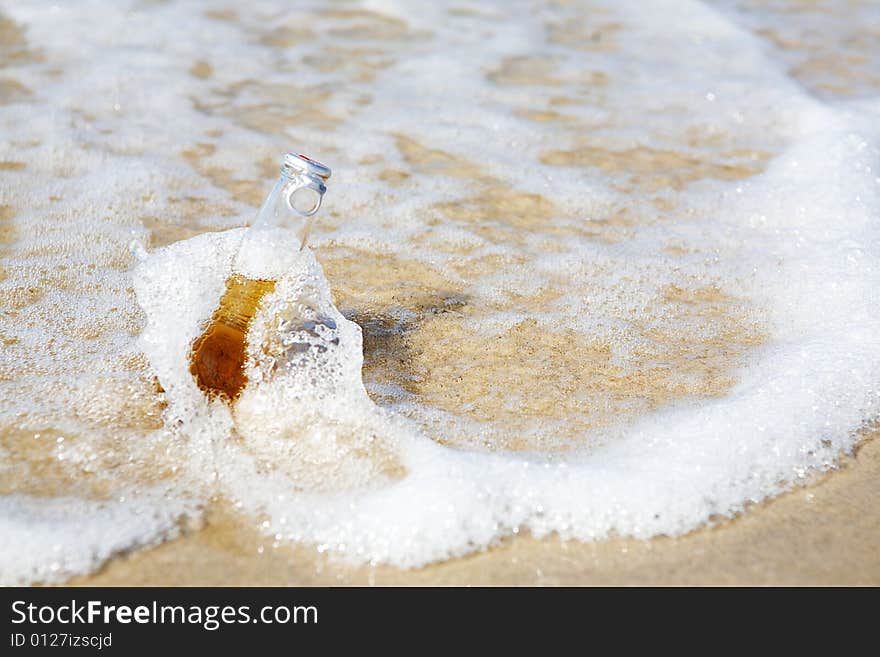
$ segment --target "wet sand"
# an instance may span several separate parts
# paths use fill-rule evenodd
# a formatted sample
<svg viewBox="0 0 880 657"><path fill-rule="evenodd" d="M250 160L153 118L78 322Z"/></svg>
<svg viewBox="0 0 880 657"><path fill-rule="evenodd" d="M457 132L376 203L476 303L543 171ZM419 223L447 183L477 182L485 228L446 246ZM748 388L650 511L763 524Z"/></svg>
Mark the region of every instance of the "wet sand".
<svg viewBox="0 0 880 657"><path fill-rule="evenodd" d="M880 488L880 430L869 433L854 455L843 459L838 470L824 475L812 484L753 507L733 520L720 520L715 527L702 529L679 538L659 538L648 541L613 539L590 543L520 536L480 553L414 570L401 570L388 567L348 567L305 546L272 548L272 539L258 535L250 524L219 508L210 513L205 527L157 547L118 557L92 576L71 579L70 584L93 586L149 585L627 585L880 585L880 508L876 503Z"/></svg>
<svg viewBox="0 0 880 657"><path fill-rule="evenodd" d="M839 469L732 518L677 538L615 539L587 543L517 536L476 554L411 570L347 565L309 545L278 545L258 532L254 518L236 515L224 501L213 502L202 525L165 544L120 554L92 574L68 581L78 585L322 585L847 584L880 584L880 508L880 431L871 431L854 455L842 457ZM375 254L335 243L334 233L348 218L330 207L322 221L323 240L315 248L332 284L338 307L364 329L364 378L378 404L389 403L378 386L391 383L429 405L501 427L494 446L515 451L535 447L523 441L504 438L524 421L522 414L505 412L505 397L491 394L494 386L531 402L528 412L535 422L565 421L570 431L552 448L564 452L585 430L691 398L721 398L734 383L736 367L764 338L761 327L749 324L743 302L714 287L687 289L670 286L652 311L659 317L679 312L682 325L696 328L658 336L658 350L631 361L635 374L627 378L611 369L605 345L582 341L573 346L564 333L546 335L528 320L515 325L488 354L464 327L481 306L464 287L424 262L386 253L383 267L375 268ZM522 246L524 234L539 227L558 240L573 235L612 245L632 238L640 228L688 210L680 201L691 182L742 180L761 173L773 153L762 150L763 134L738 139L694 131L654 135L673 145L668 148L625 148L591 124L573 117L577 104L617 112L609 92L628 81L588 71L584 80L556 80L552 61L525 56L509 58L484 75L501 89L560 84L561 90L535 106L511 107L518 116L566 135L591 135L541 153L541 163L565 169L592 167L614 179L617 191L640 200L639 211L609 213L581 223L559 222L553 199L486 177L474 161L453 155L435 136L397 133L387 162L380 154L358 163L364 177L385 181L394 189L446 177L473 180L477 195L436 202L426 211L425 230L412 238L412 250L430 238L433 223L448 222L498 246ZM248 149L247 168L233 156L229 134L208 130L180 152L181 160L228 196L222 200L190 196L188 177L176 182L182 193L145 207L136 224L148 230L150 249L207 231L232 227L243 207L260 204L267 179L275 175L277 145L290 142L287 124L329 133L338 126L322 94L254 79L230 85L205 61L193 62L194 106L202 115L267 135L262 150ZM792 19L782 23L787 29L752 28L781 50L792 77L820 98L872 95L880 89L872 28L849 18L831 2L814 11L791 2ZM0 428L0 445L33 469L18 466L0 480L0 491L58 494L88 486L96 496L105 492L76 468L23 450L31 435ZM111 437L101 447L111 465L131 458L128 443L118 440L121 426L129 422L145 432L155 430L161 410L145 361L137 358L130 367L142 374L144 411L123 397L117 412L101 414ZM527 262L521 256L480 257L436 239L435 248L459 249L457 272L475 280ZM613 24L587 35L563 24L548 27L551 43L613 51ZM324 65L338 72L337 90L378 75L384 66L351 52ZM11 21L0 22L7 62L45 58ZM283 48L305 36L277 30L258 32L234 14L216 12L213 17L272 47ZM538 313L552 301L553 284L537 293L513 295L489 310ZM796 23L832 19L852 28L854 36L836 43L814 30L795 31ZM369 21L368 37L381 41L395 36L396 24L366 13L335 16L339 21ZM10 220L27 205L14 199L0 205L0 249L10 249L16 237ZM10 77L0 80L0 104L32 96L28 87ZM6 302L14 309L36 304L42 291L21 287ZM581 404L569 394L571 372L579 373L578 385L604 403ZM563 353L566 365L526 376L542 364L542 350ZM132 265L126 241L115 245L113 266L122 271ZM0 162L9 175L39 175L20 162ZM582 85L590 91L585 98L563 93L566 85ZM30 366L24 357L8 377L22 376ZM82 335L93 342L100 331L89 321ZM472 448L465 439L444 439L450 448ZM163 471L157 466L137 474L148 479ZM692 374L683 383L668 372ZM470 368L477 356L487 367Z"/></svg>

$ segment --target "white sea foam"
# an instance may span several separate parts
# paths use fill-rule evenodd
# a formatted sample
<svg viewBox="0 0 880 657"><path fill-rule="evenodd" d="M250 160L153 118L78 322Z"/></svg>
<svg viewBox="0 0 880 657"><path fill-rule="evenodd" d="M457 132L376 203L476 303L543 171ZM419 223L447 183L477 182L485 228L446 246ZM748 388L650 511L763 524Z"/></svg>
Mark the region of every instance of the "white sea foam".
<svg viewBox="0 0 880 657"><path fill-rule="evenodd" d="M161 490L133 490L127 499L124 495L118 500L95 502L72 497L41 498L8 494L0 499L0 531L5 538L0 548L0 586L23 585L33 582L47 582L63 580L91 570L99 563L123 551L136 547L149 546L178 535L181 529L180 518L186 515L187 505L184 498L176 498Z"/></svg>
<svg viewBox="0 0 880 657"><path fill-rule="evenodd" d="M4 248L0 291L16 305L0 314L3 376L1 429L27 437L51 427L73 445L65 457L84 480L106 475L111 495L85 493L72 483L64 495L16 492L1 498L0 582L55 581L92 569L116 552L167 539L213 495L229 498L277 541L302 541L353 560L415 566L481 548L519 530L587 540L617 534L643 537L686 532L829 468L880 410L880 268L880 101L863 93L861 100L818 99L785 71L786 57L743 26L755 22L696 2L592 3L587 9L491 2L453 13L439 2L413 13L407 4L385 0L361 5L385 18L365 32L355 29L362 18L259 1L233 19L204 14L217 3L157 5L87 2L51 8L24 0L3 8L41 56L12 62L0 71L31 87L31 96L0 106L0 126L17 140L0 145L0 159L26 165L1 171L0 204L14 208L15 243ZM657 331L710 337L712 327L646 311L669 285L717 287L741 302L736 311L765 338L736 362L735 383L719 397L689 398L590 430L582 450L515 452L492 448L493 423L443 409L376 381L396 402L385 408L370 400L361 378L362 330L335 308L319 261L327 247L361 249L376 259L399 256L429 265L464 291L473 312L463 320L475 335L492 340L525 319L612 345L611 363L624 369L652 344L626 327L636 318ZM309 252L286 264L250 332L249 385L234 408L202 396L189 372L189 349L217 304L242 232L256 210L215 181L230 170L235 181L263 176L254 163L300 144L335 169ZM542 154L573 149L587 135L598 159L639 148L687 154L671 168L724 159L739 146L769 154L764 172L725 182L704 174L647 195L624 184L631 160L618 167L554 166ZM526 223L507 242L438 215L437 202L461 203L482 191L478 178L502 189L553 198L555 215L546 224ZM224 210L189 220L210 233L149 250L147 218L176 212L192 198ZM658 199L679 207L609 243L569 231L619 211L654 215ZM396 146L400 136L449 154L394 188L376 175L383 168L406 171L415 166ZM465 253L527 263L472 277L458 267ZM0 484L30 465L27 448L0 443ZM553 447L566 422L522 417L520 431ZM311 28L312 34L283 46L261 44L268 28ZM203 142L220 143L197 172L178 151ZM509 303L512 295L562 289L537 311ZM133 364L144 353L164 392L159 405L149 377ZM559 111L558 122L529 121L523 110ZM366 46L357 58L331 53L338 44ZM211 62L210 78L189 75L196 60ZM448 175L451 168L477 165L478 176ZM359 71L379 47L387 61ZM326 95L320 106L297 115L294 109ZM318 112L336 119L329 127L314 127ZM252 117L281 124L261 133ZM154 473L148 484L132 482L139 470ZM457 449L442 444L445 432L459 436Z"/></svg>
<svg viewBox="0 0 880 657"><path fill-rule="evenodd" d="M723 400L680 405L652 415L590 454L552 461L529 455L470 453L440 447L398 419L395 423L368 401L358 374L361 361L359 331L329 305L329 292L318 269L289 275L313 280L323 310L343 327L335 358L322 353L291 369L292 375L265 380L244 394L235 419L245 443L227 449L217 463L223 491L252 512L268 513L267 533L318 544L357 558L409 566L464 553L518 528L585 539L605 536L611 532L642 537L683 532L717 514L728 515L835 461L838 452L851 446L856 431L878 411L876 340L877 316L869 304L880 280L862 231L870 231L878 196L876 179L859 174L878 165L878 151L855 131L825 134L803 142L775 162L767 173L719 200L716 240L743 258L735 267L760 268L752 293L771 308L774 338L746 367L738 384ZM192 256L197 240L173 246L146 262L143 271L166 271L166 285L150 289L180 288L179 275L192 262L215 262L214 282L200 287L213 291L227 276L222 259ZM377 435L386 438L407 471L401 480L363 488L375 469L369 459L360 459L360 469L344 458L353 451L367 449ZM271 301L251 339L264 341L273 329L268 319L281 312ZM302 286L285 283L274 303L303 299ZM318 483L297 468L321 462L331 465ZM177 357L175 382L192 386L185 360ZM258 474L258 461L249 452L272 464L270 477ZM182 331L166 325L158 332L173 335ZM178 315L194 327L198 316ZM831 190L818 182L834 180ZM168 318L167 308L154 316Z"/></svg>

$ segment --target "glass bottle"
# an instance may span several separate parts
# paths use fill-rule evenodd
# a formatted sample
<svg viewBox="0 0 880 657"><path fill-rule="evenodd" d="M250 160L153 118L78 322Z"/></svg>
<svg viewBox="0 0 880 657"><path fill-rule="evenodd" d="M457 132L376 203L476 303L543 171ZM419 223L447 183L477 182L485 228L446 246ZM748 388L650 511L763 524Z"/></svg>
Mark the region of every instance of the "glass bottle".
<svg viewBox="0 0 880 657"><path fill-rule="evenodd" d="M247 383L244 367L246 356L246 339L250 323L263 297L274 290L276 280L295 265L308 237L313 216L319 210L331 171L328 167L301 154L287 153L283 161L281 175L263 204L254 222L247 230L233 262L232 272L226 283L226 289L206 329L193 344L190 369L201 389L207 394L224 398L230 401L236 398Z"/></svg>

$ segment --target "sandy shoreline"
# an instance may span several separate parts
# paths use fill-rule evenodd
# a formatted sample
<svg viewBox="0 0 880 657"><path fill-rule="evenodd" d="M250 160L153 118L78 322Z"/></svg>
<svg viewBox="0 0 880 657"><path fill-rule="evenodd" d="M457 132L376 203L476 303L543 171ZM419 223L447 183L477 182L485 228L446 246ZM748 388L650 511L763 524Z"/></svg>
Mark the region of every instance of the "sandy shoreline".
<svg viewBox="0 0 880 657"><path fill-rule="evenodd" d="M646 541L616 539L593 543L516 537L486 551L413 570L403 570L387 567L347 567L307 546L271 548L272 540L255 533L253 524L219 510L211 513L205 527L171 542L115 558L93 575L74 578L69 584L90 586L161 585L670 585L686 584L707 585L880 585L880 552L876 549L880 523L880 510L876 503L880 488L880 430L867 435L853 456L844 458L838 470L821 476L815 483L794 490L752 508L735 519L676 538L659 538Z"/></svg>
<svg viewBox="0 0 880 657"><path fill-rule="evenodd" d="M14 537L0 553L4 581L87 585L299 585L880 584L880 428L874 427L832 473L682 537L584 543L519 535L471 555L413 570L345 565L302 539L383 556L421 540L395 563L420 563L466 545L484 545L510 525L655 533L693 528L706 514L765 497L786 474L824 466L856 440L853 429L878 418L876 221L880 213L873 178L880 150L875 118L880 89L880 41L874 9L861 3L728 0L683 4L681 16L629 2L485 4L478 10L440 3L422 12L361 2L338 8L144 3L45 9L24 0L0 10L0 120L10 138L0 154L0 497L2 534ZM202 259L170 260L176 278L149 282L135 268L165 245L246 225L278 171L279 153L301 147L334 167L330 196L310 239L342 317L363 329L361 377L372 404L418 427L424 459L394 432L373 434L373 406L349 421L347 404L334 397L317 415L337 422L323 435L309 419L268 440L268 428L293 416L288 405L237 418L238 442L224 425L200 443L194 417L144 346L152 321L195 307L205 294L150 314L135 289L168 299L200 276ZM488 462L517 463L522 451L554 461L588 453L590 464L576 477L543 478ZM155 545L179 517L199 516L205 516L178 538ZM159 322L161 357L186 328ZM418 484L373 499L369 492L408 477ZM475 457L463 476L450 476L462 452ZM432 502L455 516L424 513ZM186 341L171 363L185 363ZM525 498L529 517L513 512Z"/></svg>

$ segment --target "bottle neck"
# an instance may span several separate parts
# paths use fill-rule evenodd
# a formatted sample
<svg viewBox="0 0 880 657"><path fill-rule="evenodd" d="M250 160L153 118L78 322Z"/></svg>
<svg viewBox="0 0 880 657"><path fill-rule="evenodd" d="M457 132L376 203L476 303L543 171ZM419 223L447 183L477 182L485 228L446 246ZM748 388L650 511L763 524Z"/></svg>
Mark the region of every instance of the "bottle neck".
<svg viewBox="0 0 880 657"><path fill-rule="evenodd" d="M241 245L233 263L233 272L250 278L272 280L294 265L300 251L304 248L310 231L313 215L318 211L326 188L321 178L293 168L286 164L281 168L281 174L260 209L253 223L246 231Z"/></svg>
<svg viewBox="0 0 880 657"><path fill-rule="evenodd" d="M257 230L277 227L291 229L299 233L300 224L304 223L304 218L294 211L288 204L288 199L297 186L298 182L296 177L282 173L267 196L249 230Z"/></svg>

